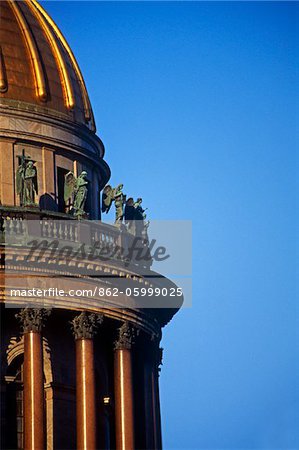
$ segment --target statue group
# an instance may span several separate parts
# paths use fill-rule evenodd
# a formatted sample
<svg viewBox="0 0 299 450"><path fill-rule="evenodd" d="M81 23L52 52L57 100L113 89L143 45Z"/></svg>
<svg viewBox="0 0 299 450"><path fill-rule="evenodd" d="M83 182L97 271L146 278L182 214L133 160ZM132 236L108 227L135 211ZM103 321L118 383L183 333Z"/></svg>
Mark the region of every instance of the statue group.
<svg viewBox="0 0 299 450"><path fill-rule="evenodd" d="M27 207L37 206L35 198L38 193L37 174L37 169L35 166L35 161L29 156L25 156L24 149L23 149L22 154L19 158L19 165L16 172L16 189L20 199L20 206ZM69 213L78 218L86 217L85 206L88 190L87 172L83 171L77 178L71 170L65 175L64 192L64 201L69 207Z"/></svg>
<svg viewBox="0 0 299 450"><path fill-rule="evenodd" d="M106 185L103 191L102 202L102 213L108 213L114 201L115 209L115 224L120 227L124 223L129 231L139 236L147 237L147 230L150 222L146 220L145 210L142 206L142 198L138 198L136 203L132 197L127 198L123 191L123 184L120 184L113 189L110 185ZM87 217L85 206L87 198L89 181L87 180L87 171L83 171L77 178L71 170L65 175L64 190L64 200L69 213L79 219ZM17 169L16 176L16 181L17 193L19 196L21 206L37 206L35 202L35 198L38 193L37 176L37 170L35 166L35 161L29 156L25 156L24 149L21 157L19 157L20 163Z"/></svg>
<svg viewBox="0 0 299 450"><path fill-rule="evenodd" d="M142 198L138 198L136 203L132 197L128 198L123 192L123 184L119 184L116 188L112 188L111 185L107 185L103 190L102 203L102 212L108 213L113 203L115 204L115 224L119 226L124 222L129 231L139 236L147 237L147 230L149 225L149 221L145 221L146 217L145 211L142 207Z"/></svg>
<svg viewBox="0 0 299 450"><path fill-rule="evenodd" d="M20 206L36 206L35 197L38 193L37 170L35 166L35 162L28 156L26 157L23 150L23 153L21 157L19 157L20 163L17 169L16 176L16 189L20 199Z"/></svg>

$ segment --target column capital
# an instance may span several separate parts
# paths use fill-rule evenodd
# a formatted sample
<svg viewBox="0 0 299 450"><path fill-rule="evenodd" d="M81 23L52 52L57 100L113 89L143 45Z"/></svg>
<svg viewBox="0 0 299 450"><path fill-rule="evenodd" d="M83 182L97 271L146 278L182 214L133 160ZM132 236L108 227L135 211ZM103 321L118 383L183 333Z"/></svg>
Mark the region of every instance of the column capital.
<svg viewBox="0 0 299 450"><path fill-rule="evenodd" d="M72 326L74 335L76 340L79 339L92 339L97 332L97 328L103 321L103 315L101 314L89 313L84 311L77 316L70 322Z"/></svg>
<svg viewBox="0 0 299 450"><path fill-rule="evenodd" d="M119 332L118 338L114 343L114 348L115 350L126 349L131 349L135 341L135 334L136 336L135 328L126 321L118 329L118 334Z"/></svg>
<svg viewBox="0 0 299 450"><path fill-rule="evenodd" d="M41 332L44 325L46 319L51 313L51 309L37 308L31 308L27 307L20 310L15 316L21 324L21 326L23 333L31 332Z"/></svg>

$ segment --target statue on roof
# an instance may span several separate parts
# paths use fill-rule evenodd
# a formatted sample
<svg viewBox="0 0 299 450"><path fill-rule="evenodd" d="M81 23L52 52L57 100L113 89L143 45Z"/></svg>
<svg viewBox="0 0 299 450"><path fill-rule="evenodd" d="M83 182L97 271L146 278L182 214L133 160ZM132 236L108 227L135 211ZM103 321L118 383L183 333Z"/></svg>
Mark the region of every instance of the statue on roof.
<svg viewBox="0 0 299 450"><path fill-rule="evenodd" d="M125 224L130 232L133 232L134 230L134 221L135 213L134 200L131 196L130 198L128 198L125 205L124 214L124 218Z"/></svg>
<svg viewBox="0 0 299 450"><path fill-rule="evenodd" d="M147 240L148 240L147 229L148 231L149 221L145 221L146 217L145 210L146 212L147 208L145 209L141 206L142 202L142 198L138 198L136 202L134 204L135 213L134 214L135 228L135 232L136 236L139 236Z"/></svg>
<svg viewBox="0 0 299 450"><path fill-rule="evenodd" d="M16 174L16 189L20 199L20 206L36 206L35 197L38 193L37 174L37 170L35 166L35 162L28 156L26 157L23 149L23 153L20 159L20 164L17 169Z"/></svg>
<svg viewBox="0 0 299 450"><path fill-rule="evenodd" d="M145 209L141 206L142 202L142 198L138 198L136 202L131 196L127 201L125 206L124 215L125 224L130 232L138 236L143 237L147 239L147 232L149 225L149 221L146 221L146 216L145 212L147 208Z"/></svg>
<svg viewBox="0 0 299 450"><path fill-rule="evenodd" d="M124 195L122 190L123 188L123 184L119 184L116 189L115 187L114 198L116 213L115 223L118 224L122 223L124 212L124 205L126 200L126 196Z"/></svg>
<svg viewBox="0 0 299 450"><path fill-rule="evenodd" d="M122 222L124 214L124 205L126 200L126 196L124 195L122 190L123 188L123 184L119 184L116 188L112 188L111 185L106 185L103 191L102 202L102 212L108 213L110 209L113 202L114 201L116 212L115 224L119 224Z"/></svg>
<svg viewBox="0 0 299 450"><path fill-rule="evenodd" d="M109 211L111 207L112 203L114 199L114 189L110 186L112 185L106 185L103 190L102 199L102 207L101 209L104 214L105 211L106 215Z"/></svg>
<svg viewBox="0 0 299 450"><path fill-rule="evenodd" d="M65 203L71 202L71 212L75 217L81 218L86 215L85 206L86 201L88 192L88 185L87 172L83 170L78 177L75 177L74 173L70 171L65 176L64 195L64 199Z"/></svg>
<svg viewBox="0 0 299 450"><path fill-rule="evenodd" d="M143 209L141 205L143 200L141 199L143 198L138 198L136 202L134 204L135 212L134 219L137 220L145 220L146 218L146 216L145 211L148 209Z"/></svg>

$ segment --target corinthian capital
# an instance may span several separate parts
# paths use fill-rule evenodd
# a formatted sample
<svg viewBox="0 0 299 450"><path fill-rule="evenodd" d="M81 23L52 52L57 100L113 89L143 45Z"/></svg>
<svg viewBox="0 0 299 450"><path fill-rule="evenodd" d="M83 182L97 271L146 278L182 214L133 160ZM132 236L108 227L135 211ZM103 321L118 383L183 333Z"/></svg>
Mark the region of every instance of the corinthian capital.
<svg viewBox="0 0 299 450"><path fill-rule="evenodd" d="M37 332L41 332L45 322L46 318L50 315L51 311L50 309L36 308L31 308L27 307L20 310L21 311L14 316L20 321L23 333L30 332L30 331Z"/></svg>
<svg viewBox="0 0 299 450"><path fill-rule="evenodd" d="M115 341L114 346L115 350L122 349L131 349L135 339L135 329L128 322L124 322L122 326L118 329L119 333L118 339Z"/></svg>
<svg viewBox="0 0 299 450"><path fill-rule="evenodd" d="M79 315L77 316L70 322L72 326L75 339L92 339L97 331L97 327L103 322L103 314L88 313L84 311Z"/></svg>

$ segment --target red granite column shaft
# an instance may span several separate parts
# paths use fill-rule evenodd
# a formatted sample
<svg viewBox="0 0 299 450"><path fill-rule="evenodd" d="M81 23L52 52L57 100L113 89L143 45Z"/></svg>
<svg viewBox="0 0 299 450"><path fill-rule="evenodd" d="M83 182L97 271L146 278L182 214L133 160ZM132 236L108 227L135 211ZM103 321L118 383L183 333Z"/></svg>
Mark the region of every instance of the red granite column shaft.
<svg viewBox="0 0 299 450"><path fill-rule="evenodd" d="M43 358L41 332L24 332L24 428L24 450L39 450L44 449L45 441L44 418L44 392L43 369Z"/></svg>
<svg viewBox="0 0 299 450"><path fill-rule="evenodd" d="M96 409L95 386L94 359L94 345L93 338L98 324L102 322L104 316L83 312L72 320L72 324L76 342L76 411L77 427L77 450L97 450L96 437Z"/></svg>
<svg viewBox="0 0 299 450"><path fill-rule="evenodd" d="M134 427L133 404L132 362L131 350L132 340L132 332L128 324L126 322L119 330L119 340L115 343L114 366L115 402L115 419L116 441L116 450L134 450Z"/></svg>
<svg viewBox="0 0 299 450"><path fill-rule="evenodd" d="M96 417L95 394L94 358L93 339L76 339L76 403L77 425L77 450L96 450Z"/></svg>
<svg viewBox="0 0 299 450"><path fill-rule="evenodd" d="M43 354L41 330L42 330L44 319L50 314L50 310L46 310L41 308L23 308L16 316L21 323L24 335L24 450L40 450L44 449L46 440L44 422L44 385L43 362Z"/></svg>

